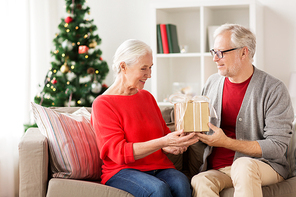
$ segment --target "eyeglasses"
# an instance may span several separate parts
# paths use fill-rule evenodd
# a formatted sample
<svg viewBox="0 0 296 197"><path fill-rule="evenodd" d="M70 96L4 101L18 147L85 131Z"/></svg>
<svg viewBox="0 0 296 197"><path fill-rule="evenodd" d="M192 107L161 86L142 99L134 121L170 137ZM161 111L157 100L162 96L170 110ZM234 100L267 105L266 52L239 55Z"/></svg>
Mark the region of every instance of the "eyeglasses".
<svg viewBox="0 0 296 197"><path fill-rule="evenodd" d="M220 51L221 50L216 51L213 49L210 50L211 55L214 57L216 54L218 58L221 59L223 58L223 53L232 51L238 49L243 48L244 47L239 47L237 48L233 48L228 50Z"/></svg>

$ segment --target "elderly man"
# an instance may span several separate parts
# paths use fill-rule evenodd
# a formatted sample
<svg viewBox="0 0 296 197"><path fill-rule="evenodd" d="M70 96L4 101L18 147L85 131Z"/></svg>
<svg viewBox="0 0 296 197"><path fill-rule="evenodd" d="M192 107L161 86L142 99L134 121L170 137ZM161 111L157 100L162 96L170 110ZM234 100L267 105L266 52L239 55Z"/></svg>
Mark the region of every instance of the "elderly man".
<svg viewBox="0 0 296 197"><path fill-rule="evenodd" d="M256 46L256 39L253 33L242 26L235 24L224 24L215 31L214 49L210 50L213 57L213 61L217 63L218 73L211 76L208 80L203 90L203 95L209 97L219 116L217 120L212 120L209 124L210 132L206 134L202 133L198 134L201 141L208 145L204 152L204 162L201 168L202 172L196 175L192 179L191 184L193 188L193 196L219 196L219 192L226 188L231 187L235 188L234 196L241 197L258 197L262 196L261 185L267 185L279 182L288 177L288 163L285 155L292 133L293 111L288 91L282 82L266 73L256 68L252 64Z"/></svg>

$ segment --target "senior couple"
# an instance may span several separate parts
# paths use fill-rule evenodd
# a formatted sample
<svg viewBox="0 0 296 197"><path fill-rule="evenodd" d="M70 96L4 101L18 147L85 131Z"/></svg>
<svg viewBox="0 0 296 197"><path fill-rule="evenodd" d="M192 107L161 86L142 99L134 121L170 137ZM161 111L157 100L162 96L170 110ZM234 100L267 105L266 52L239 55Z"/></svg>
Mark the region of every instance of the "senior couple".
<svg viewBox="0 0 296 197"><path fill-rule="evenodd" d="M114 56L113 66L116 76L114 83L106 90L104 94L97 97L93 103L91 120L97 135L97 140L100 152L100 157L103 161L101 183L124 190L136 196L164 197L177 196L181 197L188 196L219 196L219 192L228 187L234 187L234 197L258 197L262 196L261 186L276 183L284 180L288 175L288 164L285 155L292 132L293 111L288 91L282 82L257 68L252 64L256 46L256 39L254 34L243 26L235 24L226 24L219 27L215 32L214 48L210 51L217 66L218 73L209 77L202 91L202 95L209 97L218 115L218 121L213 124L209 123L210 131L206 133L194 133L184 134L183 130L171 132L164 121L160 110L153 96L147 91L143 89L146 81L151 77L151 69L153 65L151 48L146 44L138 40L127 40L119 46ZM182 173L176 169L171 161L167 158L166 153L181 154L191 145L199 141L207 145L204 152L202 170L190 180Z"/></svg>

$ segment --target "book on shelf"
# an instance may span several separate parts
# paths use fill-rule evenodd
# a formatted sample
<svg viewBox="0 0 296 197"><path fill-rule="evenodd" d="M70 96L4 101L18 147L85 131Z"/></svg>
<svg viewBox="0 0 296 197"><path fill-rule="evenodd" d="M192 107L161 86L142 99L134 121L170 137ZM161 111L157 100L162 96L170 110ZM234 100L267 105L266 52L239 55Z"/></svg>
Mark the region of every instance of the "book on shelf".
<svg viewBox="0 0 296 197"><path fill-rule="evenodd" d="M163 48L161 34L160 26L161 25L157 24L157 53L162 54L163 52Z"/></svg>
<svg viewBox="0 0 296 197"><path fill-rule="evenodd" d="M179 45L178 42L177 29L176 25L172 24L157 24L157 53L166 53L164 54L173 53L179 53L180 51Z"/></svg>
<svg viewBox="0 0 296 197"><path fill-rule="evenodd" d="M166 24L167 32L168 41L169 47L169 52L172 53L179 53L180 51L180 50L178 42L177 30L176 25L172 24Z"/></svg>
<svg viewBox="0 0 296 197"><path fill-rule="evenodd" d="M166 24L160 24L161 36L162 39L163 53L168 54L169 52L168 39L167 35Z"/></svg>

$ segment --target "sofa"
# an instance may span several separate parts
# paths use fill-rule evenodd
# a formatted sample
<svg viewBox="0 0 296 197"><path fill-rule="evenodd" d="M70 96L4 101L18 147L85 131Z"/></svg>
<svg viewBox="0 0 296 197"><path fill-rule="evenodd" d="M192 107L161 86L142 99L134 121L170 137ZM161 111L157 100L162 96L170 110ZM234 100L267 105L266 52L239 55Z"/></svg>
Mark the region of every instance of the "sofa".
<svg viewBox="0 0 296 197"><path fill-rule="evenodd" d="M61 178L53 178L50 169L48 139L42 134L38 128L29 128L23 136L19 143L19 175L20 179L19 192L19 197L60 197L78 197L82 196L93 197L120 197L132 197L133 195L121 190L101 184L99 180L92 181ZM202 162L203 151L205 147L204 143L199 142L187 148L189 149L184 154L176 156L168 154L168 156L175 165L177 169L183 172L189 179L199 172L199 167L201 166ZM296 196L296 176L292 176L289 178L279 183L267 186L263 186L263 196L268 197L292 197ZM172 114L173 108L171 107L161 107L162 114L164 119L171 130L174 131L174 126ZM233 197L234 188L228 188L221 191L220 196L225 197ZM78 109L75 107L62 107L60 108L53 108L58 112L64 112L71 113ZM86 108L90 111L92 108ZM291 143L295 143L296 141L291 141ZM295 129L295 121L294 123L294 131ZM293 161L295 164L295 156Z"/></svg>

